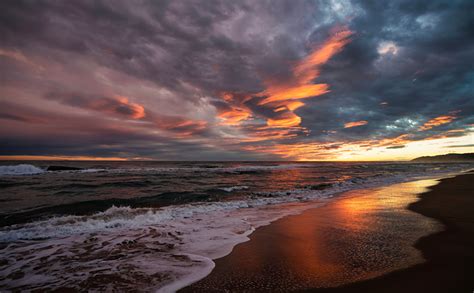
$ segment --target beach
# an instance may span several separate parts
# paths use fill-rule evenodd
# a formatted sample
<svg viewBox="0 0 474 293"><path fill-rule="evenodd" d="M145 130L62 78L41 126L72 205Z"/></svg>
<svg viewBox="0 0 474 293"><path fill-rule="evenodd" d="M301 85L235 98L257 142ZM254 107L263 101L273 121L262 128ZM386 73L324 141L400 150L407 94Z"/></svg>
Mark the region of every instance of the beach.
<svg viewBox="0 0 474 293"><path fill-rule="evenodd" d="M230 255L215 260L216 266L209 276L187 288L183 292L267 291L358 292L471 292L474 287L473 273L474 255L472 248L474 244L474 197L473 172L446 179L414 181L380 188L352 191L325 206L281 219L258 229L250 237L250 241L237 245Z"/></svg>
<svg viewBox="0 0 474 293"><path fill-rule="evenodd" d="M417 201L419 195L438 183L435 179L450 177L473 168L468 164L370 163L360 162L345 163L229 162L68 162L75 170L49 171L45 162L30 162L26 164L3 166L0 183L0 289L10 291L98 290L109 291L173 292L184 288L188 291L297 291L328 288L342 288L424 263L427 258L416 245L419 239L443 231L444 225L440 221L408 209L409 205Z"/></svg>

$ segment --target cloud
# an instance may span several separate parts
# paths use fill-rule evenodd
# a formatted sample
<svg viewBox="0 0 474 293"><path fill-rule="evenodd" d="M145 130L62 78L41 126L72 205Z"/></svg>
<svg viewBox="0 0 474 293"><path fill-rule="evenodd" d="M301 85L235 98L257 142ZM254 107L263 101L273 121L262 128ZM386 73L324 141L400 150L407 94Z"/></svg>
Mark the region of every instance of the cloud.
<svg viewBox="0 0 474 293"><path fill-rule="evenodd" d="M241 123L241 122L249 119L252 115L252 113L244 109L240 108L233 107L231 110L221 113L217 116L220 118L224 121L223 123L227 125L237 125Z"/></svg>
<svg viewBox="0 0 474 293"><path fill-rule="evenodd" d="M391 146L385 147L388 149L398 149L405 148L405 146L403 145L400 145L396 146Z"/></svg>
<svg viewBox="0 0 474 293"><path fill-rule="evenodd" d="M349 128L361 126L369 124L368 123L368 121L362 120L360 121L348 122L344 124L344 128Z"/></svg>
<svg viewBox="0 0 474 293"><path fill-rule="evenodd" d="M80 94L75 94L49 93L46 98L57 101L65 105L82 108L88 110L96 111L114 116L118 116L130 119L141 119L146 116L144 106L137 103L133 103L129 101L129 98L123 96L115 95L109 97L101 96L97 97Z"/></svg>
<svg viewBox="0 0 474 293"><path fill-rule="evenodd" d="M291 75L287 79L279 80L270 77L265 80L266 89L256 95L265 97L257 105L273 104L275 108L274 111L277 112L283 111L286 107L287 112L277 119L268 119L266 123L270 126L286 127L297 126L301 123L301 117L297 116L293 111L303 106L304 103L295 100L311 98L322 95L328 92L329 88L328 84L313 84L314 80L319 76L319 67L324 64L333 56L342 50L343 47L350 41L349 37L354 33L348 29L344 27L335 29L330 38L321 45L313 49L311 53L293 66Z"/></svg>
<svg viewBox="0 0 474 293"><path fill-rule="evenodd" d="M465 144L463 145L454 145L444 146L444 148L465 148L474 147L474 144Z"/></svg>
<svg viewBox="0 0 474 293"><path fill-rule="evenodd" d="M1 105L0 154L59 155L173 159L310 159L349 158L353 153L381 150L391 153L409 151L408 143L467 137L474 122L474 102L472 98L474 77L470 61L474 52L474 36L471 23L474 2L465 0L447 6L443 1L396 0L391 2L345 1L343 6L322 1L185 1L135 1L62 2L45 0L40 2L10 1L2 5L0 16ZM342 123L358 123L368 121L363 127L341 128ZM407 147L398 150L386 148L402 145Z"/></svg>
<svg viewBox="0 0 474 293"><path fill-rule="evenodd" d="M267 121L267 125L272 127L283 128L292 127L300 125L301 121L301 117L297 116L297 115L290 111L284 113L277 118L273 119L269 118Z"/></svg>
<svg viewBox="0 0 474 293"><path fill-rule="evenodd" d="M431 119L423 124L419 129L421 131L425 131L441 125L451 123L454 119L458 118L454 115L459 111L454 111L456 112L451 112L451 114L447 115L439 116L435 118Z"/></svg>
<svg viewBox="0 0 474 293"><path fill-rule="evenodd" d="M44 68L28 58L20 51L14 50L9 50L1 49L0 47L0 57L4 57L9 58L17 62L27 65L35 70L40 71L44 70Z"/></svg>
<svg viewBox="0 0 474 293"><path fill-rule="evenodd" d="M395 55L398 53L399 49L395 43L390 41L384 41L379 44L377 49L378 53L382 55L389 54Z"/></svg>
<svg viewBox="0 0 474 293"><path fill-rule="evenodd" d="M266 89L258 93L250 93L242 95L229 93L225 93L221 95L222 99L231 105L228 110L224 111L219 114L219 118L223 119L227 125L238 125L248 119L259 116L266 120L267 127L284 128L296 127L300 125L302 120L294 111L306 105L299 99L306 99L325 94L329 91L329 85L325 84L313 84L314 80L319 76L319 67L323 65L333 56L342 50L343 47L349 42L353 32L343 26L332 30L330 37L320 45L314 47L308 55L291 66L289 74L283 77L267 76L263 79ZM249 101L258 99L258 102L252 106L247 105ZM268 139L274 139L273 134ZM266 109L271 110L265 114Z"/></svg>

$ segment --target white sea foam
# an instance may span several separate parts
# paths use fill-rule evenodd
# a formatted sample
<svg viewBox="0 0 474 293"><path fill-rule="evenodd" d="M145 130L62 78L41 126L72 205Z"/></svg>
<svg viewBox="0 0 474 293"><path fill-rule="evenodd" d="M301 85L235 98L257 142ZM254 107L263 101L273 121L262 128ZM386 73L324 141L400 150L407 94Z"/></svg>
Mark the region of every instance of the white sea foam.
<svg viewBox="0 0 474 293"><path fill-rule="evenodd" d="M35 166L28 164L20 164L18 165L14 165L0 166L0 176L5 175L26 175L39 174L45 172L44 170Z"/></svg>
<svg viewBox="0 0 474 293"><path fill-rule="evenodd" d="M231 192L237 190L242 190L250 188L247 186L231 186L233 187L228 187L218 188L220 189L227 192Z"/></svg>
<svg viewBox="0 0 474 293"><path fill-rule="evenodd" d="M80 173L92 173L101 172L105 172L108 170L106 169L95 168L92 168L88 169L84 169L77 171Z"/></svg>

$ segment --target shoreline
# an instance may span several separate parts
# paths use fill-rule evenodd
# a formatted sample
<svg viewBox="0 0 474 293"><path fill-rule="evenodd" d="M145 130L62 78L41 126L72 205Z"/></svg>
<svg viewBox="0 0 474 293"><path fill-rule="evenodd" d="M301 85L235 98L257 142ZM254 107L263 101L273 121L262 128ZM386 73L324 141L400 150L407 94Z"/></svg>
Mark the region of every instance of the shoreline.
<svg viewBox="0 0 474 293"><path fill-rule="evenodd" d="M441 179L439 184L432 187L426 192L419 195L419 200L409 205L408 209L441 222L446 227L442 231L422 237L416 242L415 247L422 252L426 262L412 267L390 273L376 278L339 287L320 290L310 290L308 291L327 292L385 292L470 292L474 289L474 253L472 247L474 247L474 183L474 170L449 178Z"/></svg>
<svg viewBox="0 0 474 293"><path fill-rule="evenodd" d="M35 249L42 249L43 242L28 241L24 242L31 254L27 257L17 258L18 252L25 245L13 246L2 251L12 266L2 273L8 277L3 284L12 288L50 288L68 289L77 288L105 288L111 285L122 290L159 284L148 289L161 291L176 290L196 281L205 279L211 267L231 253L238 242L243 245L256 236L252 232L260 234L262 229L274 229L275 223L287 223L289 218L299 218L311 210L324 211L336 203L346 202L340 213L328 212L332 217L340 222L339 228L357 231L364 230L369 234L373 232L365 228L371 226L360 223L353 226L352 219L348 217L366 219L359 214L366 209L358 209L359 204L354 203L367 193L376 190L390 190L390 186L407 185L417 189L425 187L413 183L419 181L435 182L431 179L410 179L400 182L402 178L396 177L389 180L370 182L363 187L357 184L355 189L337 192L331 191L318 201L289 202L281 205L268 205L261 208L242 209L237 206L230 206L230 212L212 204L203 206L207 211L215 211L206 219L206 213L200 213L193 217L187 217L189 210L184 207L175 207L172 215L181 216L169 218L170 225L160 230L148 228L148 223L156 223L156 216L162 216L156 210L152 213L147 209L134 209L126 207L115 207L92 217L81 217L53 218L33 227L33 230L20 230L27 235L32 231L43 236L48 233L52 233L52 237L58 233L87 228L88 232L99 227L103 231L103 224L121 220L121 226L104 234L80 234L83 236L68 236L56 242L47 242L57 248L57 253L50 255L47 264L37 256ZM387 247L391 257L399 260L397 268L406 267L398 254L413 255L410 261L419 261L422 256L414 249L397 251L397 247ZM371 267L372 271L364 272L365 278L374 277L374 271L378 274L386 271L384 256L372 253L368 259L374 258L378 267ZM336 246L325 244L328 248L335 247L343 252L348 243L342 245L337 240L363 241L370 246L371 239L357 239L357 233L353 233L352 239L321 237L323 241L329 239L334 242ZM359 258L352 261L351 266L342 268L354 282L360 279L350 272L354 267L359 270L367 266L363 264L364 260ZM437 227L429 221L425 223L428 230L419 228L409 232L407 239L414 242L427 231ZM31 283L27 280L38 275L38 269L43 274L51 274L54 282ZM127 272L108 273L102 268L120 266L125 264ZM67 281L58 270L47 270L53 265L62 267L64 271L71 272ZM384 206L384 200L372 200L367 201L376 210ZM141 276L130 282L122 277L133 274ZM131 223L136 224L138 219L142 226L130 229L124 228ZM298 257L305 258L304 248L296 247L295 251L303 251ZM340 280L329 278L329 284L341 284ZM82 270L93 273L79 275L71 273ZM92 262L103 269L98 272L93 269ZM283 238L277 234L272 242L277 243ZM331 220L321 225L328 229ZM74 260L70 258L69 250L74 252ZM312 288L310 284L297 289ZM12 235L17 235L19 230L12 230ZM384 239L372 238L378 243ZM266 253L265 249L256 255L262 255ZM79 247L83 252L76 254ZM402 214L407 210L398 209ZM299 228L297 223L292 229ZM376 219L372 219L372 223L377 223ZM154 241L160 236L160 242ZM153 269L145 266L151 264ZM232 269L241 268L235 265ZM302 219L308 223L312 221Z"/></svg>
<svg viewBox="0 0 474 293"><path fill-rule="evenodd" d="M376 272L371 275L370 273L366 274L361 280L354 279L350 282L348 282L334 286L334 282L328 282L330 288L324 288L324 286L315 288L311 287L310 291L322 291L353 292L357 292L361 291L365 292L371 289L367 289L364 284L370 283L374 280L384 279L387 276L391 275L400 271L405 271L410 269L424 264L423 259L417 261L419 264L413 263L407 266L396 267L392 267L389 271L381 273L380 272ZM253 238L262 238L255 235L268 233L269 232L260 232L263 230L271 230L272 225L275 226L275 222L272 222L269 226L265 226L258 229L250 236L250 240L248 242L242 243L234 247L234 251L230 254L220 259L214 260L216 263L216 267L214 271L209 275L205 278L197 282L190 286L183 288L181 292L202 291L208 284L203 286L201 285L209 282L205 280L211 279L216 273L222 265L221 263L227 261L224 259L230 259L233 255L238 254L243 252L238 250L242 246L252 246L251 243L257 241ZM418 197L421 197L425 194L432 192L432 190L436 190L438 185L442 183L438 183L433 186L427 190L425 190L416 194L414 199L409 205L404 207L405 210L412 212L419 212L415 210L411 207L419 201L416 201ZM442 230L438 228L438 231L434 230L427 234L421 235L415 239L416 243L412 243L413 248L419 249L419 242L428 237L439 234L444 232L437 232ZM279 222L287 222L294 217L296 218L301 217L306 213L310 213L312 211L304 211L302 214L289 216L276 221ZM466 174L457 175L452 178L441 179L440 182L444 182L446 180L453 180L461 176L466 176ZM328 203L328 207L337 202L346 198L347 201L347 195L340 198L342 199L338 199L332 203ZM378 287L373 291L383 290L387 289L383 284ZM357 191L344 192L346 194L350 194L354 193L361 192L361 190ZM326 207L320 207L311 210L316 210L320 211ZM390 186L386 186L384 187L374 188L377 189L386 189ZM306 290L310 288L296 288L296 290ZM423 256L426 260L430 258L426 257L423 250ZM398 183L397 185L403 185L408 183ZM218 288L225 290L225 286ZM432 217L429 219L435 218L437 221L437 217ZM221 269L221 272L216 274L223 274ZM359 290L357 286L362 286ZM245 253L242 257L246 258ZM417 213L417 215L421 215L422 213ZM288 234L283 236L288 237ZM373 188L366 190L373 190ZM434 221L438 224L440 222ZM362 189L362 193L365 191ZM430 216L424 214L424 216ZM268 234L267 236L266 236L268 241ZM214 286L213 289L217 289ZM420 253L421 248L418 252ZM470 173L472 176L474 174ZM278 237L277 238L272 240L276 240Z"/></svg>

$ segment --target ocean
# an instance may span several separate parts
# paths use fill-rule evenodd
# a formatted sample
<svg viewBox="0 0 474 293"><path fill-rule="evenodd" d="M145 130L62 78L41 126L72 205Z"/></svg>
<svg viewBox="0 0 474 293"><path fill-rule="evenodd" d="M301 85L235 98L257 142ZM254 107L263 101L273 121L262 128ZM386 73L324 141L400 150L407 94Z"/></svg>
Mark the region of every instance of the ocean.
<svg viewBox="0 0 474 293"><path fill-rule="evenodd" d="M21 163L4 161L0 167L0 288L7 290L52 290L56 289L91 290L175 291L207 275L214 267L213 260L229 253L236 244L246 241L255 229L282 217L325 204L345 191L375 187L420 179L447 176L472 169L474 164L449 163L367 162L136 162L42 161ZM80 168L76 170L47 171L49 166L59 166Z"/></svg>

